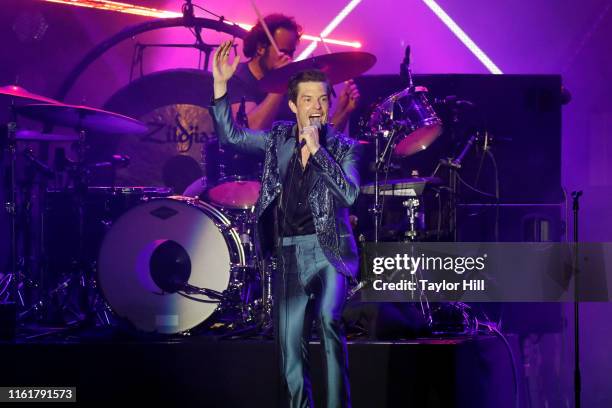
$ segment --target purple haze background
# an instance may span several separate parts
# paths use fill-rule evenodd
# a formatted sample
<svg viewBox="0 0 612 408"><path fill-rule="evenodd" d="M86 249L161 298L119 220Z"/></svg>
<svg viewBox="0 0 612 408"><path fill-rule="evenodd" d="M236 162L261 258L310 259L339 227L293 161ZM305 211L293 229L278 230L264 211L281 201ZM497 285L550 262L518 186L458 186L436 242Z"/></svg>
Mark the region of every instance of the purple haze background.
<svg viewBox="0 0 612 408"><path fill-rule="evenodd" d="M565 191L583 190L580 236L584 241L608 241L612 239L612 207L609 202L612 197L612 104L610 80L612 73L612 54L609 40L612 36L612 2L608 0L545 0L504 2L480 0L438 0L440 4L506 74L560 73L574 99L563 108L562 173ZM0 86L16 81L32 91L51 96L56 92L62 79L80 58L94 46L127 26L145 21L142 17L44 3L34 0L2 0L1 26ZM362 41L364 50L375 54L379 60L369 74L396 73L406 45L410 44L413 51L412 66L415 73L487 73L485 68L429 9L421 0L363 0L332 34L333 38ZM593 407L612 406L612 394L606 374L612 370L610 304L584 304L582 308L582 328L584 405ZM68 96L67 101L100 106L118 89L127 83L133 44L128 41L106 54L86 71ZM295 16L308 33L318 33L347 2L342 0L312 0L308 2L263 0L257 2L262 13L279 12ZM556 370L566 379L561 392L571 401L571 381L572 313L569 307L565 313L567 328L552 359ZM236 21L252 23L255 16L248 0L207 0L203 6ZM147 71L179 67L195 67L198 58L192 53L171 51L164 53L153 52L146 57ZM142 36L141 41L190 41L190 35L181 29L173 29ZM131 0L137 4L166 9L180 10L181 0L156 1ZM211 43L220 40L221 36L213 34L206 37ZM45 25L47 29L36 38L36 32ZM332 46L332 51L344 51L348 48Z"/></svg>

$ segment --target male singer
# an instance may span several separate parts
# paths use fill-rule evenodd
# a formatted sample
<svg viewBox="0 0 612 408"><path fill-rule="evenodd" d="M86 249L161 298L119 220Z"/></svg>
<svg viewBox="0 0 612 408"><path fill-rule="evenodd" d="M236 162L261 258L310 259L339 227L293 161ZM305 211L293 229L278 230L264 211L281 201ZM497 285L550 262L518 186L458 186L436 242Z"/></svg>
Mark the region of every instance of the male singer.
<svg viewBox="0 0 612 408"><path fill-rule="evenodd" d="M288 89L289 107L296 117L296 122L275 122L270 130L251 130L235 125L227 95L227 83L237 69L238 56L231 65L228 61L232 43L228 40L218 48L213 59L214 99L212 109L217 134L222 145L230 145L240 151L265 158L261 192L254 211L257 218L256 245L262 256L275 251L281 263L274 279L274 312L276 333L280 348L282 373L286 383L291 407L307 407L313 405L308 369L309 365L308 342L313 318L318 319L327 377L327 407L349 407L350 403L346 343L341 322L341 317L349 284L354 279L358 266L357 248L349 224L348 209L356 200L359 190L358 160L360 155L359 144L336 131L328 122L331 86L323 72L314 70L298 73L290 80Z"/></svg>

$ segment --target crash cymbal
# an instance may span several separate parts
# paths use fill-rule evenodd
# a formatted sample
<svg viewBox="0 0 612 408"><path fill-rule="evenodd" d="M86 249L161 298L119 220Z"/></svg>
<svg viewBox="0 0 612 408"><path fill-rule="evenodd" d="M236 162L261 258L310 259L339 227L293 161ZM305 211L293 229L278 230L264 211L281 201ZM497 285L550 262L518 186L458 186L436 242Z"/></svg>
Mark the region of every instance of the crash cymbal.
<svg viewBox="0 0 612 408"><path fill-rule="evenodd" d="M29 104L17 108L18 114L49 124L62 126L99 133L116 134L114 133L133 134L144 134L148 129L144 123L129 117L95 108L84 106L61 104L52 105L50 104Z"/></svg>
<svg viewBox="0 0 612 408"><path fill-rule="evenodd" d="M436 177L418 177L413 178L390 180L386 183L379 183L379 195L400 196L420 196L427 185L437 185L441 184L441 180ZM362 194L371 195L375 195L375 186L373 182L365 185L360 188Z"/></svg>
<svg viewBox="0 0 612 408"><path fill-rule="evenodd" d="M78 140L78 135L69 135L57 134L43 133L38 131L28 130L18 130L15 135L15 139L18 141L39 141L62 142L70 142Z"/></svg>
<svg viewBox="0 0 612 408"><path fill-rule="evenodd" d="M35 94L19 86L15 85L9 85L0 87L0 95L7 98L17 102L24 103L38 103L57 104L61 103L59 101L40 95Z"/></svg>
<svg viewBox="0 0 612 408"><path fill-rule="evenodd" d="M260 80L259 84L261 89L267 92L282 93L286 92L289 79L295 74L302 71L310 69L318 69L324 72L332 85L340 83L358 76L369 70L376 63L376 57L372 54L365 52L339 52L308 58L304 60L291 63L283 67L271 71Z"/></svg>

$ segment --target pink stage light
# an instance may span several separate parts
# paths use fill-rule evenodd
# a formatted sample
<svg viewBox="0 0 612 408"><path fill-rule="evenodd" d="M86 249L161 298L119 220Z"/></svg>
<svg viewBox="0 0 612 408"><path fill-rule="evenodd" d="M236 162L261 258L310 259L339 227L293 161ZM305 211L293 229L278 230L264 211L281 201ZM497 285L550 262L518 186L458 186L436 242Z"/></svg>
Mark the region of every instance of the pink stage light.
<svg viewBox="0 0 612 408"><path fill-rule="evenodd" d="M333 43L326 38L352 11L362 0L351 0L334 18L322 31L317 39L312 41L300 54L296 59L297 62L306 58L313 52L316 47L318 42L323 40L327 43Z"/></svg>
<svg viewBox="0 0 612 408"><path fill-rule="evenodd" d="M422 0L442 21L453 33L476 57L492 74L503 74L501 70L476 44L437 3L435 0Z"/></svg>
<svg viewBox="0 0 612 408"><path fill-rule="evenodd" d="M41 0L46 2L104 10L149 17L162 18L172 18L181 17L182 13L140 6L124 3L106 0ZM361 48L362 44L357 41L347 41L328 38L324 38L326 43L353 48ZM322 40L317 36L305 34L301 37L314 43L315 45ZM253 25L242 23L234 23L228 21L227 24L236 24L248 31ZM358 3L360 0L352 0Z"/></svg>

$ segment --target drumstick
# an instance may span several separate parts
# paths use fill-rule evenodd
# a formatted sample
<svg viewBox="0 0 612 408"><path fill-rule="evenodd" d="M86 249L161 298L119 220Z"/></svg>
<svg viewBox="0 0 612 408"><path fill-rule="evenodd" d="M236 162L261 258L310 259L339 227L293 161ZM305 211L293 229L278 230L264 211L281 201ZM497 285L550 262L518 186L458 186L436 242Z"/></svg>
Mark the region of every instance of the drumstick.
<svg viewBox="0 0 612 408"><path fill-rule="evenodd" d="M278 55L280 55L281 54L279 49L273 38L272 34L270 33L269 29L257 7L254 0L251 0L251 3L255 12L256 13L261 24L271 44Z"/></svg>
<svg viewBox="0 0 612 408"><path fill-rule="evenodd" d="M326 50L327 54L332 54L332 53L329 47L325 41L322 35L319 35L321 42ZM337 97L337 95L333 86L331 88L331 94L334 96L332 97ZM348 81L344 81L345 86L347 83L348 85Z"/></svg>
<svg viewBox="0 0 612 408"><path fill-rule="evenodd" d="M331 54L332 53L329 47L322 36L320 35L319 37L321 41L321 42L326 50L327 54Z"/></svg>

